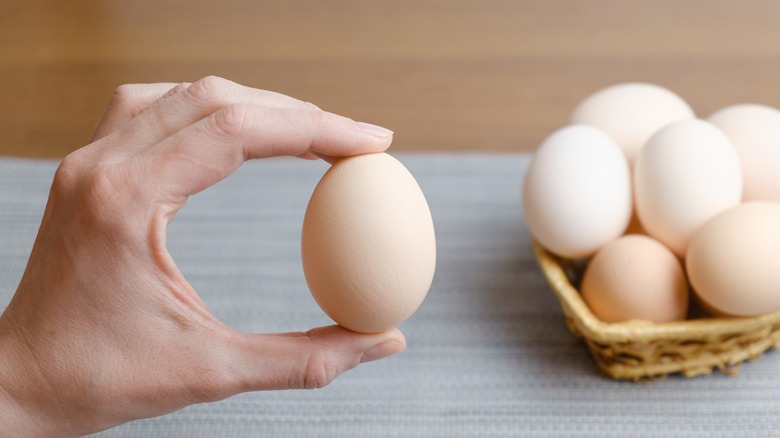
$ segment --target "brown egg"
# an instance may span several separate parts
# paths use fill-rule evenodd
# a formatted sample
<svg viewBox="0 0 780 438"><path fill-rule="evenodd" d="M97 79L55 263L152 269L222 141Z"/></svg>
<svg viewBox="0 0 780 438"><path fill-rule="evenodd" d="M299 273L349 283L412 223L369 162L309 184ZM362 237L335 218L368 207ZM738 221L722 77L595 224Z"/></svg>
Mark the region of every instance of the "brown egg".
<svg viewBox="0 0 780 438"><path fill-rule="evenodd" d="M688 286L682 266L672 251L654 239L643 235L626 235L610 243L600 250L590 262L585 272L581 286L581 292L584 300L596 317L606 322L619 322L634 319L638 319L662 322L681 320L686 317L689 301Z"/></svg>

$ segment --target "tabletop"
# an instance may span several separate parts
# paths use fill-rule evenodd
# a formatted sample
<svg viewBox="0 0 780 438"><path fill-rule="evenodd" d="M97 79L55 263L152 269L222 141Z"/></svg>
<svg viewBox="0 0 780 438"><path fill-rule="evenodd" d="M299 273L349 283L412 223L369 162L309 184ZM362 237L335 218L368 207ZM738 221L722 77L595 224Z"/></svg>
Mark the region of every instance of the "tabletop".
<svg viewBox="0 0 780 438"><path fill-rule="evenodd" d="M195 405L170 415L132 422L96 435L102 438L168 437L291 438L395 437L400 438L623 437L691 438L777 437L780 426L780 354L774 350L745 365L732 377L718 371L689 379L676 374L662 380L640 383L614 381L602 375L585 346L567 328L561 308L534 259L519 196L523 176L530 162L528 154L448 153L396 153L396 157L412 172L427 198L436 229L437 265L432 287L417 312L399 326L407 338L407 350L396 356L356 367L320 390L249 392L215 403ZM277 158L248 162L227 179L191 198L168 228L168 248L182 271L213 314L234 329L251 333L298 331L332 323L308 292L299 256L302 220L311 191L328 166L322 161ZM7 303L24 269L57 161L0 158L0 308Z"/></svg>
<svg viewBox="0 0 780 438"><path fill-rule="evenodd" d="M635 0L375 0L228 0L217 2L202 0L97 0L55 1L4 0L0 5L0 154L59 158L86 143L113 90L122 83L191 81L212 73L251 86L283 92L347 116L387 126L396 132L394 150L441 151L531 151L549 132L567 122L574 106L591 92L606 85L626 81L647 81L665 86L683 96L700 115L706 115L720 107L737 102L780 103L776 72L780 69L780 3L770 0Z"/></svg>

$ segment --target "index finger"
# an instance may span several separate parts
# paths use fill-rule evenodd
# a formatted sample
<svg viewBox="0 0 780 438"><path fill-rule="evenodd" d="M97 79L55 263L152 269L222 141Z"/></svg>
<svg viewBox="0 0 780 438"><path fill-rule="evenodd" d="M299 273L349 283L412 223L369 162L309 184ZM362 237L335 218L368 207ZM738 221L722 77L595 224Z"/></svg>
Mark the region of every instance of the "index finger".
<svg viewBox="0 0 780 438"><path fill-rule="evenodd" d="M284 155L295 156L311 152L332 157L340 157L385 151L391 145L393 132L375 125L360 122L312 107L302 108L270 108L249 104L236 104L224 108L174 134L138 158L145 161L140 168L148 171L146 178L167 195L183 198L198 192L228 176L246 160Z"/></svg>

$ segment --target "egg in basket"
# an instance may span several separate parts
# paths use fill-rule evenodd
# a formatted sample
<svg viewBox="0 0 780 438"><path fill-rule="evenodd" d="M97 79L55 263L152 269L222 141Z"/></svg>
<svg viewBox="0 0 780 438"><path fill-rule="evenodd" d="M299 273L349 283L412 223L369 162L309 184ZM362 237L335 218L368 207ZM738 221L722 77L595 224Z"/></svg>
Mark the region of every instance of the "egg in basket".
<svg viewBox="0 0 780 438"><path fill-rule="evenodd" d="M780 111L765 105L743 104L723 108L705 119L697 118L686 102L674 93L655 84L629 83L610 86L589 96L575 110L570 124L552 133L537 149L523 183L523 209L526 223L534 239L534 250L541 268L561 304L570 328L584 339L601 369L615 379L642 380L679 372L687 376L708 373L717 368L732 375L744 360L758 358L769 348L780 347Z"/></svg>

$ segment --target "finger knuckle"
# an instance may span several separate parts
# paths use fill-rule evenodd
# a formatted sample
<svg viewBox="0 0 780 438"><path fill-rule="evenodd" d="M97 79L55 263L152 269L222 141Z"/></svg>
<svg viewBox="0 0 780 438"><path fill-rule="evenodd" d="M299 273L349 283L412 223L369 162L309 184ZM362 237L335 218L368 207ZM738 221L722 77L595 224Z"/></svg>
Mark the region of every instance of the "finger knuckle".
<svg viewBox="0 0 780 438"><path fill-rule="evenodd" d="M324 132L327 131L327 126L330 122L327 112L317 109L310 108L309 110L302 113L302 126L298 133L297 133L307 145L307 148L311 148L317 139L321 137Z"/></svg>
<svg viewBox="0 0 780 438"><path fill-rule="evenodd" d="M119 106L120 107L125 105L132 100L137 95L139 86L138 84L122 84L115 89L111 96L109 103L110 106L115 107Z"/></svg>
<svg viewBox="0 0 780 438"><path fill-rule="evenodd" d="M101 219L104 223L107 218L114 218L116 214L124 209L126 200L124 195L129 189L129 185L123 178L121 169L115 166L104 165L94 168L84 180L82 189L84 196L84 200L87 211L91 212L93 217Z"/></svg>
<svg viewBox="0 0 780 438"><path fill-rule="evenodd" d="M252 117L252 110L250 106L243 104L233 104L225 107L214 113L213 124L218 133L231 137L239 137L242 133L249 122L250 117Z"/></svg>
<svg viewBox="0 0 780 438"><path fill-rule="evenodd" d="M323 111L320 107L313 103L308 101L304 101L303 103L303 107L313 111L317 111L321 112Z"/></svg>
<svg viewBox="0 0 780 438"><path fill-rule="evenodd" d="M224 378L227 370L220 370L219 368L195 367L188 370L188 374L180 379L190 383L187 391L190 395L191 401L196 403L203 402L212 402L224 399L237 392L241 392L244 390L236 390L232 388L228 379Z"/></svg>
<svg viewBox="0 0 780 438"><path fill-rule="evenodd" d="M318 128L327 123L328 123L328 113L313 105L307 107L308 111L306 113L308 116L313 127Z"/></svg>
<svg viewBox="0 0 780 438"><path fill-rule="evenodd" d="M92 210L96 210L98 206L113 198L116 190L116 184L113 180L113 176L107 165L97 166L89 165L82 155L82 150L78 150L66 156L58 166L53 179L51 192L55 200L65 199L69 202L83 202Z"/></svg>
<svg viewBox="0 0 780 438"><path fill-rule="evenodd" d="M306 389L318 389L326 386L333 382L340 373L338 368L334 364L326 353L322 351L317 351L309 355L307 362L306 360L302 376L301 386Z"/></svg>
<svg viewBox="0 0 780 438"><path fill-rule="evenodd" d="M234 84L233 82L218 76L207 76L192 84L188 89L188 91L194 98L210 102L222 100L227 92Z"/></svg>
<svg viewBox="0 0 780 438"><path fill-rule="evenodd" d="M80 152L76 151L68 155L60 162L54 175L52 186L52 192L57 193L68 192L76 186L83 167L82 161L80 157Z"/></svg>
<svg viewBox="0 0 780 438"><path fill-rule="evenodd" d="M131 200L133 190L111 166L100 166L87 169L76 160L68 158L62 162L57 171L53 182L47 207L51 213L57 217L60 225L67 231L61 234L70 247L76 248L80 245L79 236L83 236L84 230L89 230L89 235L105 237L110 236L111 241L117 241L133 232L128 213L128 205Z"/></svg>

